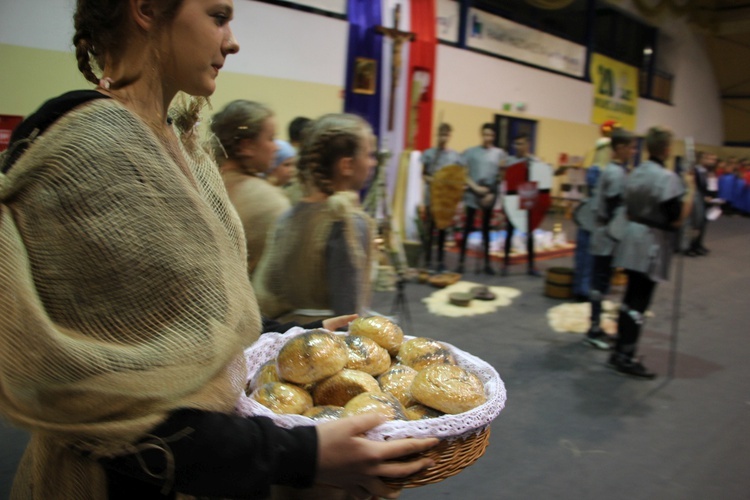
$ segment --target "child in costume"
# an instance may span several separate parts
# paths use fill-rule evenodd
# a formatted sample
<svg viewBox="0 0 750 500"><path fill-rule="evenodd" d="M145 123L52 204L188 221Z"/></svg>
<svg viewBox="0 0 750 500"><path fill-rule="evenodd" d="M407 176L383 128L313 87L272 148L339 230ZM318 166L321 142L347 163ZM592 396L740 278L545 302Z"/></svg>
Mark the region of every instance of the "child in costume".
<svg viewBox="0 0 750 500"><path fill-rule="evenodd" d="M368 124L354 115L325 115L310 125L299 158L299 177L306 190L306 196L280 218L270 234L267 249L253 279L263 315L282 321L305 322L339 315L364 312L369 304L374 229L372 219L361 209L358 193L368 180L375 163L374 137Z"/></svg>
<svg viewBox="0 0 750 500"><path fill-rule="evenodd" d="M248 272L251 276L264 251L267 233L278 217L291 206L283 191L266 180L265 175L273 163L278 148L274 140L276 126L272 111L262 104L244 100L235 100L214 116L211 125L214 152L229 198L241 219L247 244L248 264Z"/></svg>

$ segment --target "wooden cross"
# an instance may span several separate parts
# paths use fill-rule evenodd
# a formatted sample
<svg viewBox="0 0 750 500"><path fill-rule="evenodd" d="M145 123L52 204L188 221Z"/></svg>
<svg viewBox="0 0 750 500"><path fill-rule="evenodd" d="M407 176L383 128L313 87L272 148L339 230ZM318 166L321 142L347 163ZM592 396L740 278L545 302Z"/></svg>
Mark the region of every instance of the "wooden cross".
<svg viewBox="0 0 750 500"><path fill-rule="evenodd" d="M395 93L400 75L402 59L401 54L402 45L406 41L413 41L417 38L415 33L402 31L399 30L400 14L401 4L396 4L394 11L394 28L387 28L380 25L375 27L376 31L387 38L393 39L392 56L391 89L389 107L388 131L393 131L395 100Z"/></svg>

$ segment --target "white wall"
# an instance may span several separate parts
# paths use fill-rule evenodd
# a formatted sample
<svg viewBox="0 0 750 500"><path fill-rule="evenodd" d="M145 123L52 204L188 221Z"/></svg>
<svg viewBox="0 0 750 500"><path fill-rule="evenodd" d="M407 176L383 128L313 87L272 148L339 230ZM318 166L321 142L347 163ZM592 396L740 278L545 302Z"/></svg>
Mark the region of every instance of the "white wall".
<svg viewBox="0 0 750 500"><path fill-rule="evenodd" d="M240 54L229 58L225 70L229 72L340 86L344 84L347 44L347 23L340 20L248 0L236 0L233 28L241 46ZM590 124L592 97L591 84L495 58L442 45L438 48L436 100L487 108L500 112L503 102L526 102L528 115L585 124ZM641 99L639 103L637 132L642 133L652 124L671 126L678 138L693 136L698 144L719 145L723 140L723 128L718 86L701 39L688 28L683 20L672 20L662 23L672 42L675 83L672 106ZM73 0L0 0L0 43L69 52L71 48Z"/></svg>
<svg viewBox="0 0 750 500"><path fill-rule="evenodd" d="M527 104L527 115L555 119L590 125L593 99L591 84L504 60L442 45L438 49L436 99L444 101L488 108L500 112L503 103L523 102ZM670 127L678 139L691 135L698 144L721 145L724 136L719 89L704 45L700 35L693 33L683 20L673 19L665 25L670 37L671 67L675 74L672 106L645 99L639 99L638 108L637 133L643 134L650 126L658 124Z"/></svg>
<svg viewBox="0 0 750 500"><path fill-rule="evenodd" d="M53 50L67 52L72 50L72 37L74 32L72 19L75 7L75 0L0 0L0 43L40 49Z"/></svg>
<svg viewBox="0 0 750 500"><path fill-rule="evenodd" d="M440 44L437 53L437 73L436 100L494 109L500 112L503 103L527 102L527 113L531 115L582 123L590 123L592 100L591 85L582 81L525 66L508 61Z"/></svg>
<svg viewBox="0 0 750 500"><path fill-rule="evenodd" d="M235 0L235 18L231 25L241 48L239 53L228 58L225 70L237 73L279 78L316 83L343 86L347 51L348 23L341 20L248 0ZM0 0L0 43L25 47L66 52L72 52L73 18L75 0Z"/></svg>
<svg viewBox="0 0 750 500"><path fill-rule="evenodd" d="M643 132L650 126L656 124L666 125L673 130L677 138L692 136L698 144L713 145L722 145L724 138L724 130L719 87L702 38L699 34L693 33L684 22L675 22L668 25L670 40L672 70L675 75L674 81L672 106L641 99L639 103L638 120L638 132Z"/></svg>
<svg viewBox="0 0 750 500"><path fill-rule="evenodd" d="M345 84L345 73L349 24L345 21L263 3L245 0L235 0L235 20L231 25L240 44L240 52L227 60L226 70L233 72L340 86Z"/></svg>
<svg viewBox="0 0 750 500"><path fill-rule="evenodd" d="M724 140L724 132L719 85L701 35L692 31L685 16L678 17L668 8L651 19L643 16L632 0L606 0L612 5L658 28L664 36L660 41L666 42L659 60L662 69L673 73L675 77L671 106L641 99L639 104L638 131L642 133L650 126L656 124L668 126L675 132L676 138L693 137L698 144L709 145L721 145Z"/></svg>

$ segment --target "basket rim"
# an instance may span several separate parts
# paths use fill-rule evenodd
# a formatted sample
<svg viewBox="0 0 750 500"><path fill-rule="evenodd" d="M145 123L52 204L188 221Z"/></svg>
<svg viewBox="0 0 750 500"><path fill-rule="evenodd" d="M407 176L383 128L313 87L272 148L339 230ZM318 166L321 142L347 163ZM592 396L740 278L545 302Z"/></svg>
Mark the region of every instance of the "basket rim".
<svg viewBox="0 0 750 500"><path fill-rule="evenodd" d="M482 365L483 373L478 375L485 386L486 402L472 410L456 415L447 414L433 419L409 421L388 421L369 431L366 437L376 440L384 440L408 437L436 437L443 440L451 441L482 432L497 418L504 407L507 397L505 386L499 374L489 363L442 340L437 340L453 353L459 365L466 364ZM296 326L285 333L265 333L251 346L245 350L245 358L248 365L246 382L250 381L260 367L272 359L284 343L292 338L310 331ZM286 428L317 425L328 420L315 420L301 415L277 414L247 396L243 385L236 409L241 414L249 416L263 416L271 418L276 424ZM271 354L261 355L256 358L256 354L272 350L277 343L279 347ZM345 337L349 332L330 332ZM405 335L404 341L417 337ZM424 427L430 427L429 432Z"/></svg>

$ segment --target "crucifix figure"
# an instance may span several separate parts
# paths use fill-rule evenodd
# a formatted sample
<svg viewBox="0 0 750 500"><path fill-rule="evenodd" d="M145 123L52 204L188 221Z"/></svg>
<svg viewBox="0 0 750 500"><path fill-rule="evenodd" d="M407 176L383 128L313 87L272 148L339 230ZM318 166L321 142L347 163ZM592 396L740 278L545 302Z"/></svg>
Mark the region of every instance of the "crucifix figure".
<svg viewBox="0 0 750 500"><path fill-rule="evenodd" d="M399 30L400 14L401 4L396 4L394 11L394 28L387 28L383 26L375 26L377 32L393 41L392 56L391 89L389 108L388 130L393 131L395 99L395 92L398 82L400 76L402 60L401 54L404 41L413 41L417 38L415 33L402 31Z"/></svg>

